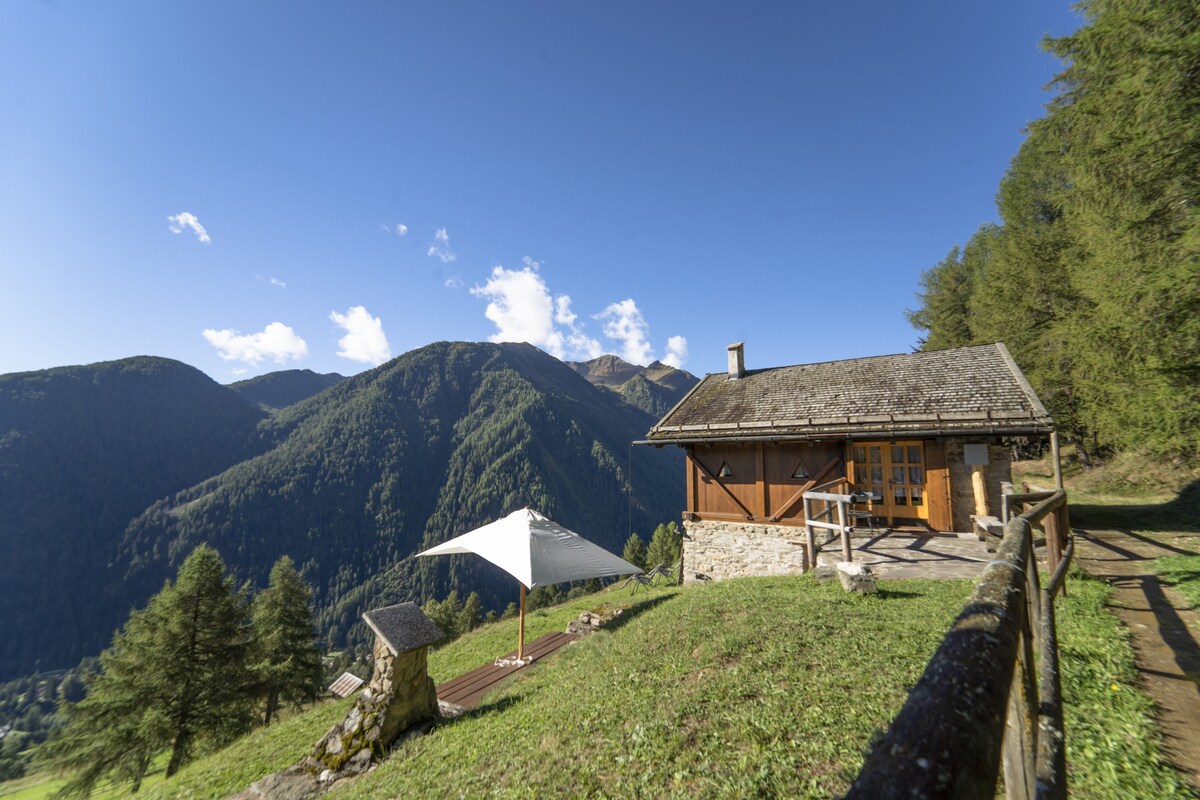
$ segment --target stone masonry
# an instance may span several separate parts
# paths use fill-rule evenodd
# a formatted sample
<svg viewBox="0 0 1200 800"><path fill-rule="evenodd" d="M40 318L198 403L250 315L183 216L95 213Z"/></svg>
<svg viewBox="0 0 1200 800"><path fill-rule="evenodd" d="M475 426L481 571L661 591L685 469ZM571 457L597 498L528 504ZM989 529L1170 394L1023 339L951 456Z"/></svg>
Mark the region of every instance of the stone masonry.
<svg viewBox="0 0 1200 800"><path fill-rule="evenodd" d="M685 583L748 576L803 574L805 529L800 527L719 521L685 521L684 526L689 539L685 541Z"/></svg>
<svg viewBox="0 0 1200 800"><path fill-rule="evenodd" d="M381 639L377 638L374 649L374 668L372 678L344 720L334 726L316 746L304 764L311 771L322 774L323 782L363 772L384 753L398 735L415 723L439 716L435 686L427 671L427 648L422 647L396 656Z"/></svg>
<svg viewBox="0 0 1200 800"><path fill-rule="evenodd" d="M949 469L953 527L955 532L973 532L971 516L975 514L975 503L971 477L971 468L964 463L963 444L987 439L947 438L945 445L946 458ZM990 516L1000 517L1002 492L1000 483L1011 481L1011 455L1008 447L992 444L988 448L988 464L985 468L985 480Z"/></svg>

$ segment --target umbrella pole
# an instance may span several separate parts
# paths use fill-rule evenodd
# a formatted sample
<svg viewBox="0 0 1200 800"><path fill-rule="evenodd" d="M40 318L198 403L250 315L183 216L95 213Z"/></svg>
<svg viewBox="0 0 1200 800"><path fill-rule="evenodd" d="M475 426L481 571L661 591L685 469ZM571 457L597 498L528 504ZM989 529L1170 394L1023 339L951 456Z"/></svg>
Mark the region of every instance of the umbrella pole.
<svg viewBox="0 0 1200 800"><path fill-rule="evenodd" d="M520 583L520 612L519 619L518 660L523 660L524 635L525 625L525 612L526 590L525 584Z"/></svg>

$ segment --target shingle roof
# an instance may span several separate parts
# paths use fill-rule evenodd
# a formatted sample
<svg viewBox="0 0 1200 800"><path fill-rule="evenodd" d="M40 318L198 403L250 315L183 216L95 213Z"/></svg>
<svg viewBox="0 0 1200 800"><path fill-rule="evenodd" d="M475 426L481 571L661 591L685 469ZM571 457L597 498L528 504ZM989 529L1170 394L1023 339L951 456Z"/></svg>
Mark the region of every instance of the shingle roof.
<svg viewBox="0 0 1200 800"><path fill-rule="evenodd" d="M387 645L396 654L407 652L416 648L433 644L445 638L446 634L411 601L366 612L362 615L368 625Z"/></svg>
<svg viewBox="0 0 1200 800"><path fill-rule="evenodd" d="M936 435L942 433L1036 434L1053 431L1053 421L1002 343L747 371L741 379L730 380L727 373L710 374L650 431L647 438L653 442L689 442L721 439L858 437L880 434Z"/></svg>

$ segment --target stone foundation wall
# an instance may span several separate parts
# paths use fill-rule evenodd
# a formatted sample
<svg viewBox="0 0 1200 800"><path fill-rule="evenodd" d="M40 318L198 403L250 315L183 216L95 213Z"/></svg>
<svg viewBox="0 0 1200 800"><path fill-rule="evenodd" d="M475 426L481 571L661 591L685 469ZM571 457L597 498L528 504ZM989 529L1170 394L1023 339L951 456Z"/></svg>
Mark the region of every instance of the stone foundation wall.
<svg viewBox="0 0 1200 800"><path fill-rule="evenodd" d="M684 583L694 583L698 581L750 576L803 574L805 529L798 527L706 520L684 522L685 530L690 539L684 539Z"/></svg>
<svg viewBox="0 0 1200 800"><path fill-rule="evenodd" d="M971 532L973 528L970 517L975 514L975 502L970 467L964 463L963 443L986 441L967 438L948 438L945 443L946 457L949 468L953 530L957 532ZM1001 482L1011 481L1011 454L1008 447L993 444L988 447L988 464L985 468L985 480L990 515L999 517L1001 508Z"/></svg>

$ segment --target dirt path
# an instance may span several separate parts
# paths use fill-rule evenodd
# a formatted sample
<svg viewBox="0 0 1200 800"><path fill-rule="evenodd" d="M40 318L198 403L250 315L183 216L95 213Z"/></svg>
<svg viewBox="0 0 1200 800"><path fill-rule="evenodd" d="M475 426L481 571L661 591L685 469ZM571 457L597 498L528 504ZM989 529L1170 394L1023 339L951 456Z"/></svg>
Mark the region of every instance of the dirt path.
<svg viewBox="0 0 1200 800"><path fill-rule="evenodd" d="M1200 616L1183 597L1161 584L1149 567L1149 561L1162 556L1183 553L1200 555L1200 536L1193 534L1159 534L1153 538L1131 531L1077 531L1078 561L1091 574L1109 581L1114 588L1112 607L1131 632L1143 686L1160 708L1159 720L1164 736L1165 750L1195 788L1200 790L1200 621Z"/></svg>

